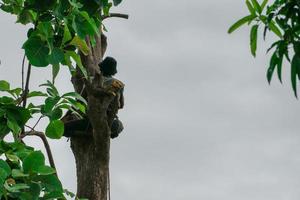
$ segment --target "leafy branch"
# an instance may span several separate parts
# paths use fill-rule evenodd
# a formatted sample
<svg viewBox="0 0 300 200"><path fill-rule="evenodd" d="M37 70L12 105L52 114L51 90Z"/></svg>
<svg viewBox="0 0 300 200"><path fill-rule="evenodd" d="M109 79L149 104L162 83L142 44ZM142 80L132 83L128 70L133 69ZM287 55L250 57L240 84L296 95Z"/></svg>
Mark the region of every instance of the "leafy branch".
<svg viewBox="0 0 300 200"><path fill-rule="evenodd" d="M46 150L48 156L49 162L51 167L56 170L55 164L51 149L47 139L44 133L42 132L35 131L34 128L32 131L26 132L21 136L22 139L28 136L35 136L39 137L42 141Z"/></svg>
<svg viewBox="0 0 300 200"><path fill-rule="evenodd" d="M297 88L298 80L300 80L300 20L299 16L300 10L300 6L298 1L288 1L276 0L272 3L268 3L268 0L264 0L260 5L257 0L246 0L246 5L250 14L234 23L229 29L227 33L231 33L244 25L251 25L250 36L250 47L252 55L255 57L257 48L257 37L259 28L264 24L263 37L265 40L267 32L272 32L278 36L279 40L273 43L267 52L273 49L275 49L271 57L269 66L267 72L267 79L270 84L274 72L277 71L278 78L282 83L282 69L283 61L286 60L290 63L291 69L291 84L296 98L297 96ZM292 59L290 59L290 54L293 54ZM290 49L294 49L291 53Z"/></svg>

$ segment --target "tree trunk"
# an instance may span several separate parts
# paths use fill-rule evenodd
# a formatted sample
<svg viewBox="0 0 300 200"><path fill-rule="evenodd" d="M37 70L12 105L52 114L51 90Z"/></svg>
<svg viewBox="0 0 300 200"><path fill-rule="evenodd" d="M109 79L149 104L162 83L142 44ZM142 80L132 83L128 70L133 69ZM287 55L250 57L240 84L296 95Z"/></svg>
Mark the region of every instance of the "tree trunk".
<svg viewBox="0 0 300 200"><path fill-rule="evenodd" d="M77 182L77 197L82 198L87 198L90 200L107 200L107 180L109 164L109 160L102 160L97 157L96 148L91 138L71 138L71 147L73 151L76 160Z"/></svg>
<svg viewBox="0 0 300 200"><path fill-rule="evenodd" d="M90 133L83 137L71 137L71 148L75 157L76 162L77 180L77 197L82 198L87 198L90 200L107 200L108 179L110 150L110 126L113 119L116 114L117 110L110 107L117 108L111 104L115 104L115 97L103 88L102 77L97 64L102 60L102 56L106 48L106 38L102 34L102 41L100 36L98 37L96 46L92 47L87 38L87 43L92 51L87 56L81 55L82 61L83 64L92 78L90 82L86 81L83 81L82 77L79 72L77 74L72 80L76 92L80 93L85 87L83 96L87 99L88 105L88 117L92 127L93 127Z"/></svg>

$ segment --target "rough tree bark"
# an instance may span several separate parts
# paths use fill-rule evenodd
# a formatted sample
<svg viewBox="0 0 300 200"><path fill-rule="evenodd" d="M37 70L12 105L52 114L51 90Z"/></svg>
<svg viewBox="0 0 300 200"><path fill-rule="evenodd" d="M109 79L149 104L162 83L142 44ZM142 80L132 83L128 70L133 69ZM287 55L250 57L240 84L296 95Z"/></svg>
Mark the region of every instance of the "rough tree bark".
<svg viewBox="0 0 300 200"><path fill-rule="evenodd" d="M88 105L88 117L93 128L94 129L89 131L86 136L78 137L71 137L71 148L75 157L76 162L77 180L77 196L80 198L87 198L90 200L106 200L107 198L108 180L110 152L110 127L114 117L115 117L117 110L117 102L115 96L110 92L103 88L103 78L100 72L98 65L106 49L106 39L102 34L102 40L100 35L96 40L96 46L92 47L87 38L87 42L89 45L91 50L88 56L81 55L83 65L85 66L91 79L90 81L83 81L83 79L79 72L77 74L72 80L76 92L80 93L85 86L85 91L83 96L87 99Z"/></svg>

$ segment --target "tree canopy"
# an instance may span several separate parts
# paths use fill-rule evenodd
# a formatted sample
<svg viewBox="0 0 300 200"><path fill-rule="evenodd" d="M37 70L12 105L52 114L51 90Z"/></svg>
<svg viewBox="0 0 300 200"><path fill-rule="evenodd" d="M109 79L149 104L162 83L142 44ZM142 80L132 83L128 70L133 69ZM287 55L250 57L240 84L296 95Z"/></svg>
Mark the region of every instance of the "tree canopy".
<svg viewBox="0 0 300 200"><path fill-rule="evenodd" d="M51 139L59 139L63 136L64 124L61 120L64 110L71 110L76 114L85 113L87 101L75 92L60 94L55 85L55 79L59 72L61 66L68 66L71 75L79 71L85 79L89 80L88 72L82 64L79 52L86 56L92 50L88 47L96 45L96 38L105 28L102 23L103 19L110 16L110 9L120 4L123 0L92 0L88 1L82 0L0 0L0 6L1 10L16 16L18 24L28 25L27 38L22 47L25 53L22 68L24 72L25 60L28 60L28 70L26 78L22 78L22 87L12 87L7 80L0 80L0 157L0 199L19 199L23 200L46 199L66 199L66 194L74 198L74 194L64 189L57 176L54 166L45 165L45 157L42 152L28 146L22 141L23 137L34 135L39 136L47 143L46 136ZM52 80L40 84L41 90L35 91L29 91L29 84L31 67L47 67L52 66ZM38 133L35 129L41 118L48 118L48 124L44 131ZM36 105L31 102L31 98L38 98L42 104ZM8 142L4 139L8 135L13 135L14 142ZM27 123L31 119L36 119L36 123L32 127Z"/></svg>

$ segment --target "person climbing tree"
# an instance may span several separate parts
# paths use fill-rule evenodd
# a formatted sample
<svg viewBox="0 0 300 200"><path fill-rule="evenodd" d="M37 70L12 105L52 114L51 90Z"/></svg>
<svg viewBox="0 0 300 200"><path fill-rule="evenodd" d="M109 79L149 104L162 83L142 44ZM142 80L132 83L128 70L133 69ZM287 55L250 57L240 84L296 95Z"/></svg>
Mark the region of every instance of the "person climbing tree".
<svg viewBox="0 0 300 200"><path fill-rule="evenodd" d="M117 115L118 109L122 109L124 106L124 97L123 93L125 84L119 80L113 77L117 72L117 61L112 57L106 57L103 61L99 63L100 70L104 78L103 82L103 86L107 91L115 96L113 101L117 101L118 108L114 108L113 103L109 105L108 113L114 113L115 115L114 119L111 124L111 138L117 138L124 128L122 123L119 119ZM85 115L80 119L72 114L72 111L69 111L64 118L65 125L64 136L66 137L79 136L83 136L92 129L89 119Z"/></svg>
<svg viewBox="0 0 300 200"><path fill-rule="evenodd" d="M112 57L107 57L100 63L99 64L100 70L103 75L104 79L103 84L104 88L106 88L109 90L116 91L118 92L113 93L115 96L115 101L117 101L118 108L116 109L122 109L124 106L124 97L123 93L125 85L119 80L113 77L117 72L117 61ZM121 133L124 128L122 123L119 119L117 115L118 110L116 110L116 112L115 117L111 125L111 138L116 138ZM108 113L112 111L114 109L112 105L114 104L110 104L108 111Z"/></svg>

